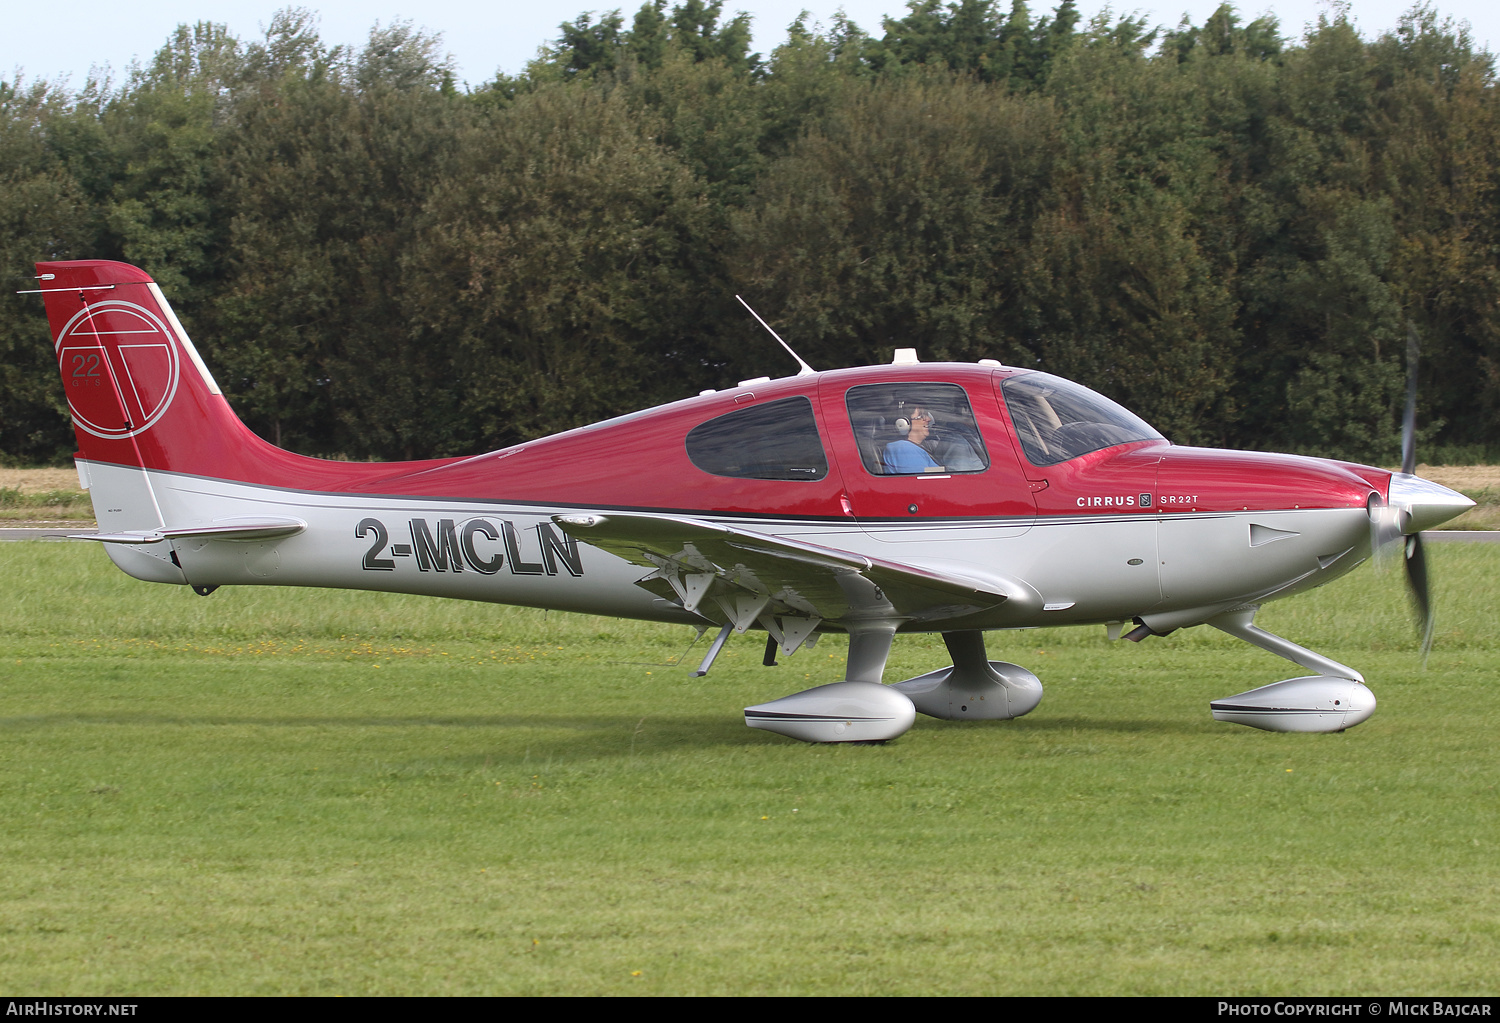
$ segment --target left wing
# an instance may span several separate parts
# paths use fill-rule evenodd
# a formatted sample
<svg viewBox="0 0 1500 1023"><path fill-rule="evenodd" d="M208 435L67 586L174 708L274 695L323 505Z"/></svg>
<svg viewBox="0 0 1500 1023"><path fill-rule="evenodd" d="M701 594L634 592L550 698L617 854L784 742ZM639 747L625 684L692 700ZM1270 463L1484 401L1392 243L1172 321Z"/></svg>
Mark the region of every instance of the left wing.
<svg viewBox="0 0 1500 1023"><path fill-rule="evenodd" d="M1019 603L1022 613L1041 600L1030 587L1010 579L967 577L947 570L939 571L681 516L613 512L553 516L553 521L569 535L652 571L637 584L708 619L730 623L741 633L758 621L790 652L824 620L847 629L862 622L937 622L969 616L1008 603Z"/></svg>

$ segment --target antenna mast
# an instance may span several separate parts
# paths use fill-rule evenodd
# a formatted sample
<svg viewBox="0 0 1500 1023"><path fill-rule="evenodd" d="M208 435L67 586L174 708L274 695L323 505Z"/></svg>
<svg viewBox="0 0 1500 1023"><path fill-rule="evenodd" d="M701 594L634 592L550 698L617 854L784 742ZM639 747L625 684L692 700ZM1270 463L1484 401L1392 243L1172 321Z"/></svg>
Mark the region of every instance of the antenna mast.
<svg viewBox="0 0 1500 1023"><path fill-rule="evenodd" d="M751 314L781 345L796 361L800 365L799 376L815 374L815 372L755 311L742 297L736 294L736 298Z"/></svg>

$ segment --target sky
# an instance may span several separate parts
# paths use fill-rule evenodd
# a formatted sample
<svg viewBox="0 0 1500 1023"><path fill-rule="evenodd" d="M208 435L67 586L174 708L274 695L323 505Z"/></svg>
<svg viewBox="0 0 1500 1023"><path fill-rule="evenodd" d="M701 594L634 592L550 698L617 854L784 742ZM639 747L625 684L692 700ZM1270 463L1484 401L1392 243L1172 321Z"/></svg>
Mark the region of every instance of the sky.
<svg viewBox="0 0 1500 1023"><path fill-rule="evenodd" d="M64 9L53 9L39 3L16 4L7 15L0 41L0 78L67 80L74 88L82 85L91 68L109 68L117 84L133 60L147 62L178 24L207 20L222 23L242 39L255 39L287 0L146 0L133 6L117 0L71 0ZM374 24L407 21L443 38L444 48L456 58L459 80L478 85L500 70L518 74L543 44L557 37L559 24L587 11L609 11L615 5L579 0L339 0L304 0L320 17L320 31L325 43L361 45ZM825 25L840 8L861 28L878 36L883 16L904 14L904 0L726 0L725 10L752 14L755 50L766 53L785 38L785 29L804 8ZM1150 24L1175 27L1184 14L1201 26L1220 0L1150 0L1135 6L1106 4L1103 0L1078 0L1085 20L1105 9L1145 16ZM1493 52L1500 49L1500 4L1490 0L1436 0L1438 14L1470 23L1475 42ZM1245 22L1270 12L1279 17L1284 35L1300 36L1304 27L1331 10L1328 0L1246 0L1239 10ZM1411 0L1350 0L1350 17L1367 37L1394 27ZM1033 15L1050 8L1049 0L1030 0ZM628 19L642 0L619 2Z"/></svg>

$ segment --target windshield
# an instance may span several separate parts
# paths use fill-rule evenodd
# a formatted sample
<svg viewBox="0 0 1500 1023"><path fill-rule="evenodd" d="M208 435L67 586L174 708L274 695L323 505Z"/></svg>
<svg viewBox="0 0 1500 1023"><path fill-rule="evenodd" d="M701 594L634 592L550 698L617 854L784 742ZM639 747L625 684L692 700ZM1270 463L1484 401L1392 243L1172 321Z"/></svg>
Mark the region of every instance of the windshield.
<svg viewBox="0 0 1500 1023"><path fill-rule="evenodd" d="M1165 439L1144 421L1113 401L1076 383L1046 373L1032 372L1010 377L1002 382L1002 391L1026 457L1032 464L1040 467L1059 463L1099 449L1135 441Z"/></svg>

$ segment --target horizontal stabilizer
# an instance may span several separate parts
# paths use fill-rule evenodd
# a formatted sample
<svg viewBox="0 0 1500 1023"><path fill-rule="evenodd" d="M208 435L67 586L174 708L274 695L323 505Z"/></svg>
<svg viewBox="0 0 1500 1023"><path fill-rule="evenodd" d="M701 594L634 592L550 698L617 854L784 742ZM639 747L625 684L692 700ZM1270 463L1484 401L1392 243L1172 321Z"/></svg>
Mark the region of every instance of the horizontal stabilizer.
<svg viewBox="0 0 1500 1023"><path fill-rule="evenodd" d="M165 540L195 538L234 541L252 541L283 538L303 532L308 526L302 520L287 518L236 518L216 521L206 525L111 533L71 534L75 538L122 544L155 544Z"/></svg>

